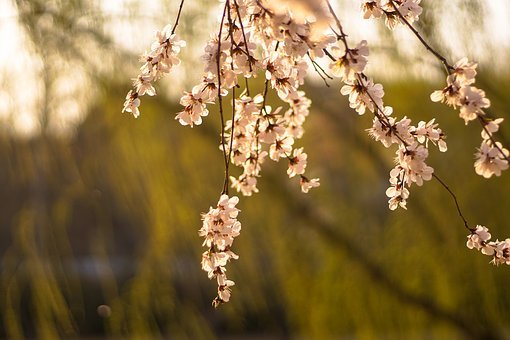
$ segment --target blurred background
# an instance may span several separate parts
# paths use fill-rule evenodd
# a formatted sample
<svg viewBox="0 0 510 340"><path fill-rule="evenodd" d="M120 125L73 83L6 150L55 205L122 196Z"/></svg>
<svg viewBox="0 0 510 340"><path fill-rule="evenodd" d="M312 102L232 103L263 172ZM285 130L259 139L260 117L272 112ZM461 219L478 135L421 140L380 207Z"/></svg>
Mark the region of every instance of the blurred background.
<svg viewBox="0 0 510 340"><path fill-rule="evenodd" d="M233 248L240 258L228 266L229 276L236 282L231 301L216 310L210 305L217 287L201 270L200 214L217 201L223 180L222 155L218 148L218 122L214 108L202 127L182 128L174 119L180 94L200 79L202 46L216 26L218 2L187 0L178 33L189 43L181 56L184 64L159 84L157 98L143 97L139 120L121 112L125 96L138 72L138 56L150 45L155 31L174 21L179 1L0 0L0 161L0 317L0 336L12 338L147 338L208 339L212 338L399 339L502 339L510 337L510 269L489 265L489 258L465 247L467 234L446 191L434 180L412 190L407 210L389 212L385 192L394 155L365 134L373 118L353 113L335 81L329 88L313 75L305 89L313 102L304 139L298 143L309 151L308 175L321 178L321 187L303 196L296 181L288 181L285 164L267 163L259 184L260 193L239 202L243 229ZM465 126L455 111L429 100L430 93L446 84L439 64L404 29L388 32L381 21L362 22L356 1L337 1L338 12L352 41L367 37L371 51L369 73L385 85L385 103L394 107L396 115L427 121L435 116L448 137L448 153L431 152L429 163L458 196L469 223L487 225L496 239L510 236L508 220L510 173L486 181L473 172L473 155L480 142L480 126ZM476 86L486 90L494 116L507 118L509 104L510 5L504 1L456 1L428 1L416 27L453 62L465 55L480 62ZM503 123L501 139L510 146L510 129Z"/></svg>

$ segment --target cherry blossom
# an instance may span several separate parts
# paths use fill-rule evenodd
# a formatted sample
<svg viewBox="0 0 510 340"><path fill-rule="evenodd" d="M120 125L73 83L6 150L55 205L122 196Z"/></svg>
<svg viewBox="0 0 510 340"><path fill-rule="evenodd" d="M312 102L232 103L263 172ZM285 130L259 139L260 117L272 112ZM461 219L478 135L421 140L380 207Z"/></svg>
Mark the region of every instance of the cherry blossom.
<svg viewBox="0 0 510 340"><path fill-rule="evenodd" d="M459 88L460 84L457 83L457 79L455 75L456 74L452 74L447 77L447 86L441 90L436 90L430 95L430 99L434 102L440 102L445 103L450 106L454 108L460 105L459 102Z"/></svg>
<svg viewBox="0 0 510 340"><path fill-rule="evenodd" d="M177 56L181 48L186 45L185 41L179 39L177 35L172 33L173 29L169 24L160 31L156 31L156 40L152 43L150 52L143 54L140 60L144 63L140 68L141 73L133 80L133 90L129 91L124 104L123 112L131 112L135 118L139 116L140 112L138 108L140 105L140 101L139 97L145 95L153 96L157 93L152 83L157 80L165 74L170 72L173 67L180 64L180 60Z"/></svg>
<svg viewBox="0 0 510 340"><path fill-rule="evenodd" d="M480 147L475 155L476 156L475 169L476 173L486 178L490 178L494 175L499 176L501 175L501 171L508 169L509 165L507 160L501 156L501 150L505 156L509 157L509 151L503 147L501 143L497 142L494 146L490 140L484 139Z"/></svg>
<svg viewBox="0 0 510 340"><path fill-rule="evenodd" d="M311 188L315 188L320 186L320 179L318 178L309 179L306 177L302 175L301 174L300 180L301 188L302 192L307 193L308 193Z"/></svg>
<svg viewBox="0 0 510 340"><path fill-rule="evenodd" d="M492 260L490 262L495 265L505 264L510 265L510 239L508 238L503 241L495 240L497 241L490 241L491 235L487 227L478 225L473 229L471 229L471 234L467 236L467 241L466 246L470 249L474 249L478 250L485 255L492 256Z"/></svg>
<svg viewBox="0 0 510 340"><path fill-rule="evenodd" d="M482 144L475 154L476 160L474 164L475 172L485 178L489 178L494 175L499 176L503 170L508 169L509 154L508 150L503 147L501 143L496 141L493 134L499 130L499 125L503 120L502 118L492 119L485 117L486 113L484 110L490 107L490 101L485 95L484 91L471 85L476 82L475 81L477 63L470 61L464 57L454 64L452 73L447 76L447 86L442 90L434 91L430 96L432 101L437 102L443 102L454 108L459 107L459 116L464 119L466 126L470 121L479 120L482 125Z"/></svg>
<svg viewBox="0 0 510 340"><path fill-rule="evenodd" d="M447 152L447 146L445 140L445 135L435 122L435 117L428 122L420 121L417 127L411 127L409 130L410 133L416 136L416 140L420 143L425 145L425 147L428 147L428 142L430 141L434 144L436 144L441 152Z"/></svg>
<svg viewBox="0 0 510 340"><path fill-rule="evenodd" d="M396 11L398 10L400 14L410 24L418 20L423 10L420 5L421 0L362 0L361 10L364 19L377 18L384 17L386 26L393 31L398 25L404 24L403 20L399 16Z"/></svg>
<svg viewBox="0 0 510 340"><path fill-rule="evenodd" d="M138 97L138 93L132 90L130 90L127 95L126 98L122 112L131 112L136 119L140 114L140 112L138 108L140 105L140 100Z"/></svg>
<svg viewBox="0 0 510 340"><path fill-rule="evenodd" d="M398 10L404 17L409 23L413 23L419 19L419 16L422 12L422 8L418 4L422 1L420 0L405 0L400 2L400 6L398 6Z"/></svg>
<svg viewBox="0 0 510 340"><path fill-rule="evenodd" d="M361 9L363 14L363 18L365 19L369 19L373 17L376 18L380 18L383 14L383 10L381 6L381 0L363 0L362 2Z"/></svg>
<svg viewBox="0 0 510 340"><path fill-rule="evenodd" d="M349 96L349 104L351 108L355 109L360 115L364 114L367 108L372 112L374 109L374 105L377 107L382 107L382 98L384 95L384 91L381 84L374 84L371 79L362 79L361 82L357 81L346 81L344 86L341 89L341 94Z"/></svg>
<svg viewBox="0 0 510 340"><path fill-rule="evenodd" d="M289 166L287 172L288 176L292 178L293 177L297 175L302 175L304 172L307 165L307 154L303 152L303 148L297 148L299 149L294 149L292 157L289 158Z"/></svg>
<svg viewBox="0 0 510 340"><path fill-rule="evenodd" d="M332 47L331 54L338 59L330 63L329 67L333 75L342 78L342 80L355 80L355 75L363 72L367 64L369 52L366 40L362 40L354 49L344 50L338 47Z"/></svg>
<svg viewBox="0 0 510 340"><path fill-rule="evenodd" d="M453 65L453 69L454 69L453 73L455 74L456 80L460 86L469 85L473 84L475 81L475 77L477 73L476 69L477 67L477 63L469 60L465 57L463 57Z"/></svg>
<svg viewBox="0 0 510 340"><path fill-rule="evenodd" d="M480 250L483 246L483 244L487 242L491 238L491 234L488 232L488 228L485 227L480 225L477 225L475 229L476 230L473 230L472 234L468 236L467 246L470 250L474 248Z"/></svg>
<svg viewBox="0 0 510 340"><path fill-rule="evenodd" d="M482 110L483 108L487 108L490 106L490 102L485 96L485 92L472 86L463 86L459 92L459 103L461 107L460 110L459 116L464 119L466 124L470 121L475 119L479 116L485 114Z"/></svg>
<svg viewBox="0 0 510 340"><path fill-rule="evenodd" d="M483 139L490 139L492 135L498 131L499 129L499 125L505 120L502 118L496 118L498 119L484 120L484 129L481 131L481 135Z"/></svg>
<svg viewBox="0 0 510 340"><path fill-rule="evenodd" d="M180 100L180 104L184 106L184 110L177 114L175 118L182 125L189 125L191 128L195 125L200 125L202 122L202 117L207 116L209 112L207 108L206 109L207 92L199 92L195 87L192 93L185 92Z"/></svg>

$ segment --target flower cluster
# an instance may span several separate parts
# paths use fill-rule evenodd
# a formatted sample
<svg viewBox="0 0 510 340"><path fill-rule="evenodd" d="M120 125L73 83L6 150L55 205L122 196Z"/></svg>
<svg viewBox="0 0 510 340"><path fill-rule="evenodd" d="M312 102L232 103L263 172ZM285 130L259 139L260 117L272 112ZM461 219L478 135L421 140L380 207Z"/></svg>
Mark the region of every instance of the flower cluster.
<svg viewBox="0 0 510 340"><path fill-rule="evenodd" d="M230 287L235 284L232 280L228 280L226 274L226 265L230 259L238 259L238 255L232 252L231 249L234 239L240 234L241 224L237 219L239 209L235 208L239 201L238 197L234 196L230 198L228 195L221 195L216 208L210 208L208 213L202 216L203 223L202 227L199 231L199 235L205 238L203 245L209 248L202 255L202 269L207 272L210 279L216 278L218 286L218 295L213 301L213 305L217 306L222 303L229 301L231 293Z"/></svg>
<svg viewBox="0 0 510 340"><path fill-rule="evenodd" d="M459 116L464 119L466 124L473 120L478 119L482 125L482 143L476 154L475 169L476 173L486 178L489 178L494 175L499 176L502 170L506 170L509 165L508 161L509 151L503 147L501 143L495 141L493 134L499 130L499 124L504 120L501 118L493 120L486 117L483 109L489 108L491 102L485 96L485 91L472 86L475 81L477 63L468 61L468 58L462 58L452 67L452 71L447 78L447 86L441 90L434 91L430 96L432 101L437 102L442 102L454 108L459 107Z"/></svg>
<svg viewBox="0 0 510 340"><path fill-rule="evenodd" d="M485 226L477 225L475 229L472 229L471 234L467 236L467 244L466 244L469 249L475 249L479 250L482 254L487 255L493 257L491 261L494 265L505 264L510 265L510 239L508 238L503 241L495 240L497 241L490 241L491 235L488 230Z"/></svg>
<svg viewBox="0 0 510 340"><path fill-rule="evenodd" d="M388 28L392 30L400 24L405 24L396 11L398 10L399 12L407 22L412 23L418 20L421 13L422 13L422 9L420 5L421 0L362 0L361 8L364 19L375 18L379 18L383 17L385 19L385 23Z"/></svg>
<svg viewBox="0 0 510 340"><path fill-rule="evenodd" d="M173 33L170 25L166 25L162 31L156 32L156 40L152 45L150 51L142 55L140 59L143 64L140 69L141 73L133 81L133 89L128 92L122 112L130 112L135 117L139 116L140 97L146 94L153 97L156 93L152 83L160 78L165 74L170 72L173 67L179 65L180 61L177 55L182 47L186 45L184 41L179 39L177 35Z"/></svg>

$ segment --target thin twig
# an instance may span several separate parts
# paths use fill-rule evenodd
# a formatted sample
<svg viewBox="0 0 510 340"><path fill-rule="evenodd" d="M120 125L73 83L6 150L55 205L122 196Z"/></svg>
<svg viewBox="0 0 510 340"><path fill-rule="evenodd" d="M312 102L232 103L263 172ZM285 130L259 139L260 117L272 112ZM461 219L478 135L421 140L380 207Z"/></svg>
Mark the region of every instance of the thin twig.
<svg viewBox="0 0 510 340"><path fill-rule="evenodd" d="M262 4L260 0L256 0L257 5L266 13L270 16L274 15L273 14L271 11L264 6Z"/></svg>
<svg viewBox="0 0 510 340"><path fill-rule="evenodd" d="M323 50L326 55L327 56L333 61L337 61L337 59L332 55L331 54L325 47Z"/></svg>
<svg viewBox="0 0 510 340"><path fill-rule="evenodd" d="M246 93L248 97L251 97L249 87L248 77L247 79L245 76L244 80L245 78L245 85Z"/></svg>
<svg viewBox="0 0 510 340"><path fill-rule="evenodd" d="M413 33L420 41L428 51L432 53L436 58L442 62L448 74L454 69L443 56L430 46L420 34L407 20L400 12L395 4L393 0L390 0L390 3L395 10L397 14L402 21Z"/></svg>
<svg viewBox="0 0 510 340"><path fill-rule="evenodd" d="M244 27L240 13L238 3L237 5L237 0L233 0L235 5L236 10L240 25L244 42L247 56L248 56L249 69L251 73L253 71L251 63L251 58L248 47L248 43L246 37Z"/></svg>
<svg viewBox="0 0 510 340"><path fill-rule="evenodd" d="M346 40L346 35L343 30L343 27L339 19L331 5L329 1L327 1L328 8L336 23L340 31L340 34L337 33L333 30L332 30L338 38L340 38L344 44L346 50L349 50Z"/></svg>
<svg viewBox="0 0 510 340"><path fill-rule="evenodd" d="M184 0L181 0L181 1L178 12L176 19L176 20L172 29L171 34L174 34L179 22L179 20L183 6L184 2Z"/></svg>
<svg viewBox="0 0 510 340"><path fill-rule="evenodd" d="M232 89L232 107L231 130L229 147L228 158L229 162L227 162L226 167L226 171L224 185L224 190L228 192L229 168L229 164L231 159L233 144L235 124L235 115L236 85ZM231 42L230 47L231 63L231 67L232 71L234 70L233 51L234 42L234 38L232 33L233 29L233 24L230 5L228 0L227 0L228 6L227 15L230 33L230 40Z"/></svg>
<svg viewBox="0 0 510 340"><path fill-rule="evenodd" d="M469 225L461 210L458 200L456 196L450 188L446 185L444 181L435 174L433 173L432 175L448 192L451 196L455 203L457 211L459 215L459 216L462 220L464 225L468 230L473 231L473 229L469 227Z"/></svg>
<svg viewBox="0 0 510 340"><path fill-rule="evenodd" d="M326 77L330 79L334 79L332 77L328 75L325 71L318 63L314 61L308 52L307 51L307 56L308 56L311 62L313 67L316 72L322 79L327 87L330 87L329 83L327 81Z"/></svg>
<svg viewBox="0 0 510 340"><path fill-rule="evenodd" d="M228 185L225 185L225 180L228 184L228 169L229 161L226 150L225 145L225 134L224 130L225 128L223 108L222 102L221 91L221 69L220 65L221 47L221 42L223 26L228 4L228 0L227 0L224 9L220 25L218 36L217 61L216 59L218 86L218 98L220 115L221 123L221 141L222 149L224 157L225 169L225 178L223 187L222 194L228 194Z"/></svg>

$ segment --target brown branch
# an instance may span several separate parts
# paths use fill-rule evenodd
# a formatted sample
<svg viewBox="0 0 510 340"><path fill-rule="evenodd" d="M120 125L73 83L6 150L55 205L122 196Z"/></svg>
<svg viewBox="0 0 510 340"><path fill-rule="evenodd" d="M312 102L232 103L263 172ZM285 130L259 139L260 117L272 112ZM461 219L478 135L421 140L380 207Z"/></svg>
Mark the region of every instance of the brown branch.
<svg viewBox="0 0 510 340"><path fill-rule="evenodd" d="M426 49L430 52L440 61L441 61L445 68L447 73L450 74L450 72L454 69L443 56L430 46L420 34L407 20L399 11L393 0L390 0L390 3L395 10L397 14L402 21L412 32L420 41Z"/></svg>
<svg viewBox="0 0 510 340"><path fill-rule="evenodd" d="M184 0L181 0L180 6L179 7L178 12L174 25L172 29L171 34L174 34L179 22L179 20L183 6L184 2Z"/></svg>
<svg viewBox="0 0 510 340"><path fill-rule="evenodd" d="M230 141L229 145L228 160L226 170L224 185L224 190L228 193L229 169L229 164L231 159L233 144L235 124L235 114L236 86L232 87L232 107L231 130ZM233 51L234 42L233 31L233 23L231 14L231 10L229 0L225 1L228 5L227 17L228 19L230 34L229 33L231 43L230 46L231 63L231 67L232 71L234 70Z"/></svg>
<svg viewBox="0 0 510 340"><path fill-rule="evenodd" d="M217 61L216 59L218 86L218 94L219 108L221 123L221 141L222 149L224 157L225 169L224 183L223 185L222 194L228 194L228 175L229 159L227 158L227 154L225 146L225 134L224 130L225 128L223 108L222 102L221 91L221 69L220 65L221 47L221 42L223 26L228 4L230 2L226 1L220 25L218 36Z"/></svg>
<svg viewBox="0 0 510 340"><path fill-rule="evenodd" d="M362 81L363 77L367 78L364 73L357 73L357 81L374 105L374 110L373 112L375 116L381 123L389 128L392 132L401 142L406 147L408 144L393 127L389 122L388 118L386 117L381 109L375 101ZM461 209L456 196L453 192L440 177L433 173L432 176L439 182L452 198L456 206L457 211L465 226L468 230L472 231ZM329 9L340 31L340 35L337 34L338 39L342 41L346 50L346 54L351 52L350 51L347 40L340 21L328 0L327 2ZM327 55L333 60L337 60L325 49ZM440 57L446 62L445 66L448 65L445 58ZM393 0L390 1L396 10ZM404 20L406 19L399 13ZM412 26L409 27L414 30Z"/></svg>
<svg viewBox="0 0 510 340"><path fill-rule="evenodd" d="M248 59L249 69L251 73L253 71L251 62L251 58L248 47L248 43L246 37L244 27L240 13L238 3L237 5L237 0L233 0L235 5L236 11L239 21L243 38L245 46L247 57L248 55Z"/></svg>

